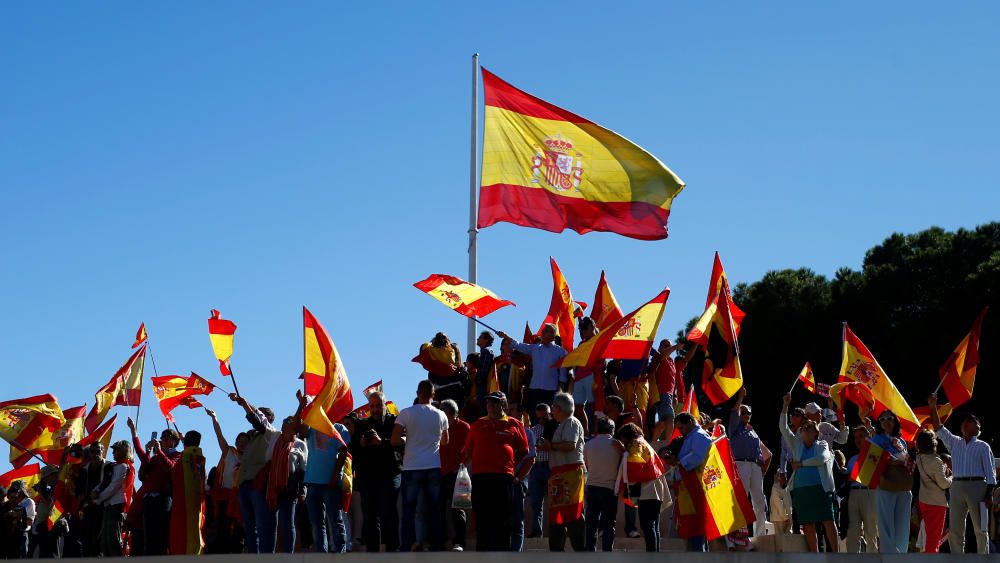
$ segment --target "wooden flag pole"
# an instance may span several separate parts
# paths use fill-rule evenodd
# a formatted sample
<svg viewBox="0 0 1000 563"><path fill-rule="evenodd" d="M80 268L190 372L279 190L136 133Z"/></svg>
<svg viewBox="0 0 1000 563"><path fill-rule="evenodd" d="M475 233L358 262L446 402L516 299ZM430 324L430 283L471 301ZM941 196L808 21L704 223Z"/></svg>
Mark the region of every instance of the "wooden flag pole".
<svg viewBox="0 0 1000 563"><path fill-rule="evenodd" d="M241 397L235 375L231 367L231 363L227 359L227 368L229 369L231 378L234 386L234 390L237 397Z"/></svg>

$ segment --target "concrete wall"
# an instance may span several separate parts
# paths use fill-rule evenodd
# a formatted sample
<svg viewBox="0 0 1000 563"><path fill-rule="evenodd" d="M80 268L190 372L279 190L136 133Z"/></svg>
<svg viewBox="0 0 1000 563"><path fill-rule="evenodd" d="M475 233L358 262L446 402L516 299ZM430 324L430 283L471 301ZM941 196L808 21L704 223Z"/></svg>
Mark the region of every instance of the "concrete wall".
<svg viewBox="0 0 1000 563"><path fill-rule="evenodd" d="M948 554L916 554L884 555L777 553L617 553L572 553L560 554L544 552L506 553L447 552L443 553L416 553L382 554L353 553L345 555L312 554L236 555L219 555L192 557L155 557L141 558L143 562L158 563L246 563L250 561L262 563L315 563L340 559L345 557L352 561L365 562L385 561L423 563L437 563L443 560L455 563L509 563L513 560L525 563L550 563L554 561L565 561L570 557L577 559L581 557L593 561L601 560L608 563L661 563L672 560L681 563L904 563L903 557L918 558L929 563L1000 561L996 555L973 555L955 556ZM109 563L110 559L76 559L81 563Z"/></svg>

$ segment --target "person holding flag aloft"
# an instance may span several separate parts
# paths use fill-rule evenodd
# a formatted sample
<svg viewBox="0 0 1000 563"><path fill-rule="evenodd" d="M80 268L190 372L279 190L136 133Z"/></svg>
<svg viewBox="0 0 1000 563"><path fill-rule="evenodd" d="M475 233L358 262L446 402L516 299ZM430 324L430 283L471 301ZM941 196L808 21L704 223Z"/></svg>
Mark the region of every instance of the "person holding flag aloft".
<svg viewBox="0 0 1000 563"><path fill-rule="evenodd" d="M737 394L737 400L731 411L726 431L730 441L732 451L741 480L751 500L756 519L754 523L753 536L764 536L767 517L767 506L763 488L763 476L767 468L760 438L750 423L752 412L750 405L744 404L747 389L743 387Z"/></svg>
<svg viewBox="0 0 1000 563"><path fill-rule="evenodd" d="M532 373L524 402L525 408L529 415L534 416L536 406L541 403L551 404L555 395L567 381L568 373L566 368L555 367L567 354L565 349L555 343L557 328L555 324L547 323L542 328L539 343L524 343L514 342L512 349L530 356L532 361ZM502 338L511 338L504 332L500 330L497 334Z"/></svg>

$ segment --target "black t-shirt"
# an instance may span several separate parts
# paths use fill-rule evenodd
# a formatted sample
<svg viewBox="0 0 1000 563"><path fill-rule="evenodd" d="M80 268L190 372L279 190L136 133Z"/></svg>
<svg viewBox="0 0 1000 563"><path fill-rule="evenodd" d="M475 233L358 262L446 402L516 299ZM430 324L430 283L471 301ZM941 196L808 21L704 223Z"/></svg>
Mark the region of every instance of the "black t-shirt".
<svg viewBox="0 0 1000 563"><path fill-rule="evenodd" d="M393 477L401 473L401 457L399 449L390 445L390 439L395 425L396 415L386 414L380 422L371 417L358 422L350 446L355 472L364 478L373 477ZM375 431L382 442L379 446L361 447L362 441L365 435Z"/></svg>

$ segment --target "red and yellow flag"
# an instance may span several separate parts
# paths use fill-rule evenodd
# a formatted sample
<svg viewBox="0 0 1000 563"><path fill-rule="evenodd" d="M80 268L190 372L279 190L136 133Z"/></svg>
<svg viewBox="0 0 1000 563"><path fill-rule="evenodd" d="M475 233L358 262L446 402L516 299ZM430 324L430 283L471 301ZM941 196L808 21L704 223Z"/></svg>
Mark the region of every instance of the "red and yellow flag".
<svg viewBox="0 0 1000 563"><path fill-rule="evenodd" d="M844 405L848 402L855 404L859 410L859 415L863 418L874 409L874 404L875 400L872 391L862 383L849 381L850 382L840 382L831 386L829 390L829 395L836 407L837 411L844 411Z"/></svg>
<svg viewBox="0 0 1000 563"><path fill-rule="evenodd" d="M186 378L181 376L172 375L153 377L154 393L158 401L161 412L168 421L175 422L171 412L176 407L184 405L191 409L203 406L195 397L199 395L208 395L214 390L214 386L196 373L192 372L190 376Z"/></svg>
<svg viewBox="0 0 1000 563"><path fill-rule="evenodd" d="M384 396L383 384L383 380L380 380L363 389L363 394L366 400L375 392L382 392ZM359 420L367 418L371 415L370 406L366 403L353 411ZM389 400L385 400L385 406L386 412L393 415L399 415L399 410L395 403Z"/></svg>
<svg viewBox="0 0 1000 563"><path fill-rule="evenodd" d="M142 322L136 334L135 340L131 347L133 349L137 348L140 345L147 340L147 334L145 329L144 322Z"/></svg>
<svg viewBox="0 0 1000 563"><path fill-rule="evenodd" d="M418 289L426 293L448 307L460 314L467 317L484 317L500 308L508 305L517 306L511 301L502 299L488 289L466 281L454 276L443 274L432 274L427 278L412 285Z"/></svg>
<svg viewBox="0 0 1000 563"><path fill-rule="evenodd" d="M885 410L890 410L898 417L902 436L907 442L912 442L919 428L919 424L913 411L871 353L858 337L853 333L845 322L842 363L840 373L840 381L856 381L862 383L871 390L874 398L874 408L872 416L877 417Z"/></svg>
<svg viewBox="0 0 1000 563"><path fill-rule="evenodd" d="M85 426L88 432L93 432L103 421L112 407L117 406L136 406L140 405L146 345L141 345L139 349L134 352L116 372L109 381L95 393L95 403L85 420Z"/></svg>
<svg viewBox="0 0 1000 563"><path fill-rule="evenodd" d="M623 313L606 279L605 272L602 270L594 301L594 306L591 315L596 327L603 330L621 318Z"/></svg>
<svg viewBox="0 0 1000 563"><path fill-rule="evenodd" d="M722 436L713 440L704 464L693 471L681 470L682 477L678 491L677 520L678 535L685 538L704 536L708 541L716 539L754 522L755 518L752 507L735 466L727 437Z"/></svg>
<svg viewBox="0 0 1000 563"><path fill-rule="evenodd" d="M582 514L584 501L585 474L583 464L567 464L551 468L548 484L550 507L549 522L558 525L574 522L580 519Z"/></svg>
<svg viewBox="0 0 1000 563"><path fill-rule="evenodd" d="M573 350L574 335L576 322L575 305L568 283L555 260L550 257L550 263L553 280L553 291L549 311L543 322L543 324L553 323L557 328L557 335L561 337L563 347L568 352Z"/></svg>
<svg viewBox="0 0 1000 563"><path fill-rule="evenodd" d="M0 476L0 488L9 489L12 483L19 480L23 482L30 496L33 486L40 482L40 468L39 464L35 463L16 468L1 475Z"/></svg>
<svg viewBox="0 0 1000 563"><path fill-rule="evenodd" d="M666 470L663 463L650 444L644 438L638 438L632 442L626 453L625 460L625 468L621 478L625 484L633 484L652 481L662 476Z"/></svg>
<svg viewBox="0 0 1000 563"><path fill-rule="evenodd" d="M234 336L237 326L231 321L222 319L221 314L218 310L212 309L208 324L210 339L215 354L220 363L219 366L221 374L225 376L232 375L230 364L230 359L233 353L233 348Z"/></svg>
<svg viewBox="0 0 1000 563"><path fill-rule="evenodd" d="M971 330L963 339L938 372L942 381L942 386L950 404L954 407L958 407L971 399L974 387L976 371L979 361L979 343L983 319L989 308L985 307L976 319Z"/></svg>
<svg viewBox="0 0 1000 563"><path fill-rule="evenodd" d="M930 407L925 405L913 408L913 411L921 428L932 428ZM948 403L938 403L937 408L940 422L944 424L953 412L952 406Z"/></svg>
<svg viewBox="0 0 1000 563"><path fill-rule="evenodd" d="M806 362L798 376L798 380L803 384L803 388L812 393L816 393L816 382L809 362Z"/></svg>
<svg viewBox="0 0 1000 563"><path fill-rule="evenodd" d="M862 484L871 489L876 489L884 471L889 462L890 457L889 453L869 440L867 440L861 448L850 475L851 480L855 481Z"/></svg>
<svg viewBox="0 0 1000 563"><path fill-rule="evenodd" d="M733 328L734 332L738 337L742 322L746 315L733 301L727 276L724 269L718 251L715 255L708 294L706 301L706 308L709 307L718 295L724 294L728 302L730 313L733 319Z"/></svg>
<svg viewBox="0 0 1000 563"><path fill-rule="evenodd" d="M685 412L691 415L695 421L700 423L700 411L697 400L694 385L692 384L689 389L682 412ZM682 437L682 436L678 428L675 427L669 441Z"/></svg>
<svg viewBox="0 0 1000 563"><path fill-rule="evenodd" d="M654 341L670 290L665 288L654 298L634 311L621 318L565 356L559 363L559 367L594 366L601 358L628 359L641 359L647 357Z"/></svg>
<svg viewBox="0 0 1000 563"><path fill-rule="evenodd" d="M724 293L719 293L687 336L688 340L697 344L696 359L700 358L702 362L702 390L715 406L728 400L739 391L743 384L738 344L730 308L731 302L726 298Z"/></svg>
<svg viewBox="0 0 1000 563"><path fill-rule="evenodd" d="M8 442L25 446L32 443L46 430L55 432L65 424L65 418L56 398L50 394L0 402L0 435Z"/></svg>
<svg viewBox="0 0 1000 563"><path fill-rule="evenodd" d="M322 378L323 384L312 402L303 409L302 422L311 428L340 440L339 432L334 429L334 423L353 411L353 398L348 378L337 348L324 328L308 309L303 306L304 328L304 377Z"/></svg>
<svg viewBox="0 0 1000 563"><path fill-rule="evenodd" d="M93 443L98 443L102 444L105 454L109 453L112 436L117 416L116 414L94 431L90 433L79 442L80 446L87 446Z"/></svg>
<svg viewBox="0 0 1000 563"><path fill-rule="evenodd" d="M673 198L683 189L684 183L658 159L623 137L588 120L517 89L484 69L483 76L485 111L482 171L478 226L484 228L501 221L556 232L571 229L581 234L593 231L611 232L638 239L653 240L667 238L667 222Z"/></svg>
<svg viewBox="0 0 1000 563"><path fill-rule="evenodd" d="M30 443L20 443L27 448L27 451L12 445L10 449L10 462L15 467L23 466L36 454L42 458L48 465L59 465L64 449L71 444L78 442L82 439L84 430L84 418L86 414L86 407L84 405L63 410L65 422L62 426L54 431L46 429L42 430L41 434Z"/></svg>

